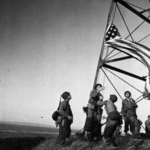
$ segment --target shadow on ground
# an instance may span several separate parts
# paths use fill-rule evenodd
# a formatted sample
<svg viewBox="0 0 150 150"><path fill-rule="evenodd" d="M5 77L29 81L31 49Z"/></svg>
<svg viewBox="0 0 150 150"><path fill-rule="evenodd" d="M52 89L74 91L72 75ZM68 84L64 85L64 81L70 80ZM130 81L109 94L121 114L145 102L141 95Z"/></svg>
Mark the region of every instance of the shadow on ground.
<svg viewBox="0 0 150 150"><path fill-rule="evenodd" d="M30 138L27 137L23 138L4 138L0 139L0 150L31 150L45 140L47 138L41 137L34 137Z"/></svg>

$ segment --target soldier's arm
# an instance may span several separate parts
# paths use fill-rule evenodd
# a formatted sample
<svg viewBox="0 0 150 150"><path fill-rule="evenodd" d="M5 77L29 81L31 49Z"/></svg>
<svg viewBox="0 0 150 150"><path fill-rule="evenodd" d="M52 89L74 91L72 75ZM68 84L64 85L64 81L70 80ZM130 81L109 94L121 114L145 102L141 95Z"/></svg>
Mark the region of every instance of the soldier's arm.
<svg viewBox="0 0 150 150"><path fill-rule="evenodd" d="M93 90L92 92L91 90L90 97L93 98L94 98L98 96L99 92L95 90Z"/></svg>
<svg viewBox="0 0 150 150"><path fill-rule="evenodd" d="M98 100L97 105L102 107L102 106L107 104L107 100L103 101L99 101Z"/></svg>
<svg viewBox="0 0 150 150"><path fill-rule="evenodd" d="M68 117L69 115L65 112L66 106L67 108L67 104L64 100L63 102L61 102L58 112L60 113L62 117Z"/></svg>
<svg viewBox="0 0 150 150"><path fill-rule="evenodd" d="M124 117L125 115L125 111L126 113L127 108L124 101L122 101L122 104L121 113Z"/></svg>
<svg viewBox="0 0 150 150"><path fill-rule="evenodd" d="M124 110L123 107L124 109L123 103L122 101L121 113L123 116L124 112Z"/></svg>
<svg viewBox="0 0 150 150"><path fill-rule="evenodd" d="M90 96L89 103L91 104L95 104L95 102L94 98L98 96L99 92L98 94L98 91L94 90L90 92Z"/></svg>
<svg viewBox="0 0 150 150"><path fill-rule="evenodd" d="M145 123L146 126L148 124L148 120L146 120Z"/></svg>
<svg viewBox="0 0 150 150"><path fill-rule="evenodd" d="M138 106L135 101L135 100L132 99L132 103L134 108L137 108Z"/></svg>

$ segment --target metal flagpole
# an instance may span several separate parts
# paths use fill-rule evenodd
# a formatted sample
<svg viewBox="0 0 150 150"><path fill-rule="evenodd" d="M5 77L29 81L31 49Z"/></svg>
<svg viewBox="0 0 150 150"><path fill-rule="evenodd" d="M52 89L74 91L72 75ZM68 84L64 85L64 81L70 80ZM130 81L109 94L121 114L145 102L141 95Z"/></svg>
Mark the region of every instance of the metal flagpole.
<svg viewBox="0 0 150 150"><path fill-rule="evenodd" d="M103 63L102 57L103 55L104 50L105 36L107 28L109 24L110 23L114 8L114 0L112 0L111 3L110 10L109 11L108 18L107 22L104 36L103 40L100 54L97 67L96 71L95 80L94 78L93 90L94 88L94 87L97 82L98 74L99 74L99 70Z"/></svg>

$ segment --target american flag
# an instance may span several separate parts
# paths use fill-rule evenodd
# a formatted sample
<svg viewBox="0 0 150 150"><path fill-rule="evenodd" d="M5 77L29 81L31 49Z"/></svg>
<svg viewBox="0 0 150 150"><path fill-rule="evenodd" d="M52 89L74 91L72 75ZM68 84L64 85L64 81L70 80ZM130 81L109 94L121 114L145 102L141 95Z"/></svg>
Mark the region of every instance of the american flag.
<svg viewBox="0 0 150 150"><path fill-rule="evenodd" d="M105 44L105 45L110 47L115 48L120 51L130 55L131 56L136 59L143 63L147 68L148 72L148 74L146 82L146 92L147 90L150 94L150 48L146 46L136 42L134 42L121 38L120 34L118 30L115 25L111 24L106 31Z"/></svg>
<svg viewBox="0 0 150 150"><path fill-rule="evenodd" d="M149 70L150 73L150 48L147 47L139 43L134 42L121 38L120 34L118 30L115 25L112 25L112 23L108 29L107 28L106 35L106 40L105 45L111 47L115 48L127 54L131 54L129 55L134 57L132 58L135 58L144 64Z"/></svg>
<svg viewBox="0 0 150 150"><path fill-rule="evenodd" d="M111 24L108 26L108 28L106 32L106 36L105 40L107 41L116 37L116 36L120 36L120 32L119 34L118 30L115 25Z"/></svg>

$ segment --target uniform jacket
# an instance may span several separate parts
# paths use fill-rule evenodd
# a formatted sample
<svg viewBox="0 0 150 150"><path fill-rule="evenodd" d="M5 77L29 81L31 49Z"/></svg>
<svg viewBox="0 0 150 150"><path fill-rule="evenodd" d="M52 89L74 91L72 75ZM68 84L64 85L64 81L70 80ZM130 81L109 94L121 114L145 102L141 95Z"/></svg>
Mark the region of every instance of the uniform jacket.
<svg viewBox="0 0 150 150"><path fill-rule="evenodd" d="M129 101L128 99L124 99L122 102L122 107L121 112L124 117L128 115L131 116L136 115L136 109L138 106L132 98L129 98Z"/></svg>
<svg viewBox="0 0 150 150"><path fill-rule="evenodd" d="M98 90L92 90L90 93L90 97L89 102L90 104L94 104L94 106L99 99L99 96L102 94L96 91Z"/></svg>
<svg viewBox="0 0 150 150"><path fill-rule="evenodd" d="M60 104L60 106L58 110L58 111L61 115L61 116L65 118L65 117L72 116L73 118L73 115L70 105L67 101L62 101Z"/></svg>
<svg viewBox="0 0 150 150"><path fill-rule="evenodd" d="M87 116L89 118L91 118L95 120L101 120L101 118L103 110L102 111L101 107L98 106L97 103L99 100L100 98L98 97L103 95L96 90L92 90L90 93L90 97L89 102L87 106L88 108L88 109L87 113L88 111Z"/></svg>
<svg viewBox="0 0 150 150"><path fill-rule="evenodd" d="M145 126L150 128L150 120L146 120L145 122Z"/></svg>

